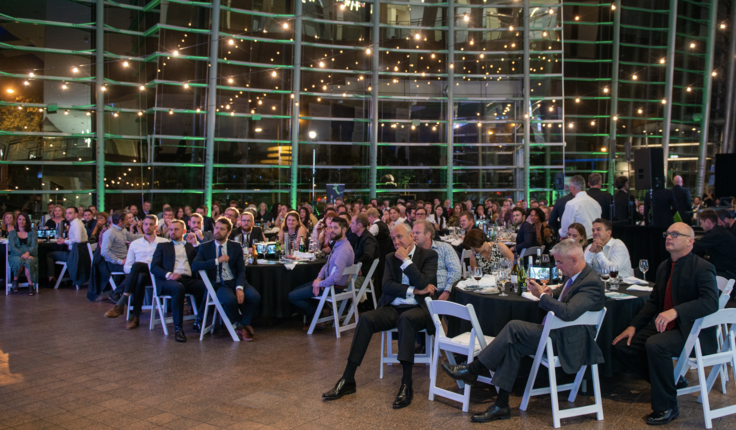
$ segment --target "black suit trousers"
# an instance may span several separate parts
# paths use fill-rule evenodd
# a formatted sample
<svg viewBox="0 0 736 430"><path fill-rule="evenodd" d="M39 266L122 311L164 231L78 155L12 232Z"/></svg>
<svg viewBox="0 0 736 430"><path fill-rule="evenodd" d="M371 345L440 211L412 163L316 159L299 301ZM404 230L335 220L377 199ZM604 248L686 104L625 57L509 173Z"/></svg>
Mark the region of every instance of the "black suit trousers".
<svg viewBox="0 0 736 430"><path fill-rule="evenodd" d="M183 326L183 307L185 295L190 294L194 296L196 304L189 304L193 306L198 306L204 299L206 288L202 280L193 278L188 276L183 276L178 280L164 280L160 283L161 295L171 295L171 304L174 326L180 328Z"/></svg>
<svg viewBox="0 0 736 430"><path fill-rule="evenodd" d="M686 340L679 330L675 329L661 333L657 332L654 324L650 324L635 334L629 347L624 339L614 345L614 355L629 369L651 383L651 402L653 411L663 411L671 409L677 406L677 394L674 377L674 367L672 358L680 355L685 345Z"/></svg>
<svg viewBox="0 0 736 430"><path fill-rule="evenodd" d="M511 392L518 373L521 361L523 357L535 354L539 344L543 330L543 325L523 321L515 320L508 323L495 338L477 357L485 367L494 372L491 383L500 389Z"/></svg>
<svg viewBox="0 0 736 430"><path fill-rule="evenodd" d="M133 263L130 273L126 277L124 284L124 293L133 295L133 309L132 313L135 317L140 315L145 296L146 286L152 285L147 263Z"/></svg>
<svg viewBox="0 0 736 430"><path fill-rule="evenodd" d="M373 334L393 329L398 327L398 361L413 363L416 333L428 327L432 322L427 312L418 306L399 306L387 305L365 313L360 316L354 335L348 360L359 366L362 362Z"/></svg>

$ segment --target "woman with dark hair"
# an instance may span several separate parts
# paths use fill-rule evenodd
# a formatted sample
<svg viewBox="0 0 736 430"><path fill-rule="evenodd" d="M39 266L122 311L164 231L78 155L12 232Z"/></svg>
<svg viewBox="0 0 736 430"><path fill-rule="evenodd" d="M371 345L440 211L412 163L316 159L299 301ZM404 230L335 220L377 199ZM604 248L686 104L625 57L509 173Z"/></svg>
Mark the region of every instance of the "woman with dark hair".
<svg viewBox="0 0 736 430"><path fill-rule="evenodd" d="M291 211L286 214L283 225L278 234L279 241L284 247L285 243L285 236L288 234L291 246L291 250L297 249L302 239L307 238L308 231L301 222L299 214L295 211Z"/></svg>
<svg viewBox="0 0 736 430"><path fill-rule="evenodd" d="M311 212L310 208L306 205L302 205L299 209L300 219L302 225L309 231L313 230L313 225L311 217Z"/></svg>
<svg viewBox="0 0 736 430"><path fill-rule="evenodd" d="M186 213L184 208L182 207L177 207L175 210L175 219L182 220L188 227L189 218L190 218Z"/></svg>
<svg viewBox="0 0 736 430"><path fill-rule="evenodd" d="M437 205L434 210L434 227L437 232L444 232L447 228L447 220L444 212L444 208L440 205Z"/></svg>
<svg viewBox="0 0 736 430"><path fill-rule="evenodd" d="M9 232L8 243L9 250L8 263L10 266L13 279L12 284L12 289L14 293L18 293L18 276L22 270L25 270L25 275L29 283L29 296L33 296L35 293L34 285L38 284L38 242L36 234L31 228L31 222L28 216L25 212L21 212L17 218L17 229Z"/></svg>
<svg viewBox="0 0 736 430"><path fill-rule="evenodd" d="M474 213L475 219L476 222L488 219L485 206L482 204L478 204L475 209Z"/></svg>
<svg viewBox="0 0 736 430"><path fill-rule="evenodd" d="M567 238L579 242L584 250L587 246L587 236L585 228L582 224L578 223L573 223L568 227Z"/></svg>
<svg viewBox="0 0 736 430"><path fill-rule="evenodd" d="M212 205L211 216L213 220L217 220L219 217L223 215L223 211L221 206L219 203L215 202Z"/></svg>
<svg viewBox="0 0 736 430"><path fill-rule="evenodd" d="M105 212L98 212L96 218L97 222L94 229L92 233L89 237L89 241L92 242L97 241L101 246L102 236L108 228L108 224L109 214Z"/></svg>
<svg viewBox="0 0 736 430"><path fill-rule="evenodd" d="M492 265L504 259L513 260L514 256L510 249L504 244L500 242L486 242L486 235L480 229L471 229L464 237L463 245L466 249L469 248L472 252L470 256L470 264L472 270L480 266L484 274L490 274L492 270Z"/></svg>
<svg viewBox="0 0 736 430"><path fill-rule="evenodd" d="M465 211L465 207L464 203L460 202L455 204L453 207L453 211L448 220L448 227L457 227L460 225L459 220L461 214Z"/></svg>
<svg viewBox="0 0 736 430"><path fill-rule="evenodd" d="M545 246L545 252L547 252L551 249L555 242L554 234L552 229L546 222L546 216L543 210L537 207L530 209L530 213L528 219L534 227L536 231L536 240L538 246Z"/></svg>

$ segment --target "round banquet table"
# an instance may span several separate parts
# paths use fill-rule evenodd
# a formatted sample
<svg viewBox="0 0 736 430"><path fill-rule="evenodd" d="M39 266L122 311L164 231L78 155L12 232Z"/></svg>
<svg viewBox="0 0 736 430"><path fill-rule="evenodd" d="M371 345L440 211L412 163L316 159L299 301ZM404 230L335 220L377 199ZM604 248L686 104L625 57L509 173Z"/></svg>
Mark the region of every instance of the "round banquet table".
<svg viewBox="0 0 736 430"><path fill-rule="evenodd" d="M538 302L523 298L515 293L507 291L508 297L501 297L497 294L490 295L466 291L454 287L449 300L463 305L472 304L474 308L484 334L488 336L496 336L510 320L520 320L541 324L547 313L538 307ZM598 366L600 375L604 377L611 377L614 373L622 370L618 361L614 360L611 343L615 337L628 327L631 320L639 311L649 297L649 292L626 290L629 284L620 284L619 292L635 296L637 298L620 300L606 299L605 304L607 311L598 336L597 342L606 361ZM471 330L470 322L448 316L448 336L455 336Z"/></svg>
<svg viewBox="0 0 736 430"><path fill-rule="evenodd" d="M289 317L293 314L293 308L288 298L288 294L299 286L316 279L327 259L322 258L306 262L300 262L291 270L287 270L283 264L276 262L264 264L246 264L246 278L249 284L255 288L261 295L261 301L259 309L255 311L255 316L266 317L276 317L280 318Z"/></svg>

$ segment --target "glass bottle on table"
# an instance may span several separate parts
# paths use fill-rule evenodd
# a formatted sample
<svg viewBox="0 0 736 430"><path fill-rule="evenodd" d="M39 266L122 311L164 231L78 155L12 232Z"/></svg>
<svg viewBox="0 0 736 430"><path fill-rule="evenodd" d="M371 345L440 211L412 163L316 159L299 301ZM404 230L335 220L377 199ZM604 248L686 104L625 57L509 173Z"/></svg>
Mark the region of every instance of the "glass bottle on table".
<svg viewBox="0 0 736 430"><path fill-rule="evenodd" d="M518 285L519 265L518 260L516 256L516 254L514 254L514 260L513 265L511 269L510 275L510 279L512 290Z"/></svg>

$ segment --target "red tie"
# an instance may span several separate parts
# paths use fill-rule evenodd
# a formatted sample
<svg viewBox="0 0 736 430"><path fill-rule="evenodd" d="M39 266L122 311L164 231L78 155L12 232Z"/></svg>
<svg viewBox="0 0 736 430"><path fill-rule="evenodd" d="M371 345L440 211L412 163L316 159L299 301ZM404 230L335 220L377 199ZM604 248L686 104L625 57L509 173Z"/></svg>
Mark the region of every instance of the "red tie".
<svg viewBox="0 0 736 430"><path fill-rule="evenodd" d="M674 308L672 296L672 280L676 261L673 261L672 264L671 271L666 287L665 295L664 300L664 312ZM674 320L667 324L666 330L672 330L675 326L675 320Z"/></svg>

